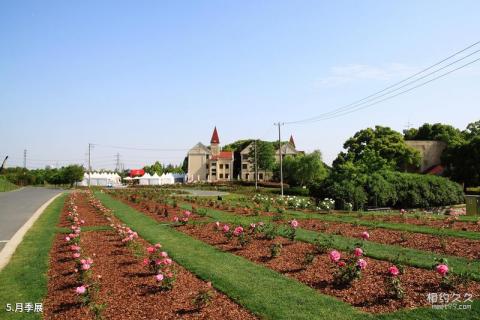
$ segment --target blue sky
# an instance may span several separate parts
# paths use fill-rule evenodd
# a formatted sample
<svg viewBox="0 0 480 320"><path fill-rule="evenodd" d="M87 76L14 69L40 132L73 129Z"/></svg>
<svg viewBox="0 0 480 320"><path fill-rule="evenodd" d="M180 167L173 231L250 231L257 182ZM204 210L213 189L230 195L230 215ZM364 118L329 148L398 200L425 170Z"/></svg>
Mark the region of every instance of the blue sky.
<svg viewBox="0 0 480 320"><path fill-rule="evenodd" d="M137 167L155 161L180 163L188 148L200 141L208 144L214 125L218 127L221 143L247 138L276 139L273 122L308 118L362 98L399 80L480 39L480 1L139 1L1 1L0 9L0 156L11 155L10 165L22 164L23 149L28 149L28 166L32 168L51 164L84 163L88 142L97 143L92 153L94 168L113 168L117 151L126 167ZM480 117L480 62L410 93L347 116L305 125L285 126L282 133L286 139L292 133L299 148L308 151L320 149L329 164L342 148L342 143L360 129L378 124L402 130L410 123L415 127L427 122L445 122L461 128ZM175 151L143 151L111 148L107 145L181 150Z"/></svg>

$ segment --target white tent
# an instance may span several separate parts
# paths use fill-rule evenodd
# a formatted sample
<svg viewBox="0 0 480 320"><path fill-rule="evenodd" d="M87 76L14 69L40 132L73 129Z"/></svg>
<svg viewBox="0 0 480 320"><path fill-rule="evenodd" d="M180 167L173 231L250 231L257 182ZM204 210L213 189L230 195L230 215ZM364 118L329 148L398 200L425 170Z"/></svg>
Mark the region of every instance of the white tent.
<svg viewBox="0 0 480 320"><path fill-rule="evenodd" d="M152 185L160 185L161 183L161 177L156 173L154 173L149 180L149 184Z"/></svg>
<svg viewBox="0 0 480 320"><path fill-rule="evenodd" d="M88 186L90 181L90 186L117 186L121 185L121 177L116 173L108 173L104 172L104 173L93 172L91 173L84 173L84 175L83 180L77 185L84 186Z"/></svg>
<svg viewBox="0 0 480 320"><path fill-rule="evenodd" d="M139 185L149 185L150 183L150 178L152 177L149 173L145 173L142 177L139 178Z"/></svg>
<svg viewBox="0 0 480 320"><path fill-rule="evenodd" d="M160 178L161 181L160 182L161 185L166 185L173 184L175 183L175 179L172 173L169 173L165 174L164 172Z"/></svg>

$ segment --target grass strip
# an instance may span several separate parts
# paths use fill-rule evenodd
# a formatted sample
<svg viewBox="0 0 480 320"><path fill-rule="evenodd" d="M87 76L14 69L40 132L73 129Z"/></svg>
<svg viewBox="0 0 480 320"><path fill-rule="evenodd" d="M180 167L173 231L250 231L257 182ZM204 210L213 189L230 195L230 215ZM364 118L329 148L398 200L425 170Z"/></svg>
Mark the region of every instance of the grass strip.
<svg viewBox="0 0 480 320"><path fill-rule="evenodd" d="M457 274L463 274L473 280L480 281L480 261L476 260L472 261L459 257L442 255L427 251L413 249L399 246L383 244L369 241L365 241L362 245L365 250L365 255L376 259L402 263L406 265L427 269L432 269L435 259L443 257L448 259L451 272ZM362 240L355 238L346 237L339 235L329 234L298 228L296 240L312 243L318 238L331 241L332 247L340 250L347 251L351 250ZM207 215L216 220L229 223L247 225L252 222L265 221L271 221L271 217L244 217L236 215L232 213L207 208ZM184 209L191 209L191 205L187 204L180 204L179 206ZM278 233L281 234L281 228Z"/></svg>
<svg viewBox="0 0 480 320"><path fill-rule="evenodd" d="M480 301L474 299L470 310L458 310L454 309L442 310L427 308L419 308L378 315L367 314L357 311L349 305L329 296L321 294L295 280L287 278L262 266L254 264L243 258L219 250L180 232L164 224L159 224L151 218L137 211L131 207L104 194L96 192L96 196L108 207L114 210L114 214L121 220L137 231L143 238L152 243L161 242L176 261L201 278L212 282L215 287L262 318L271 319L352 319L407 320L464 320L480 318ZM215 211L219 214L226 213L213 210L208 211ZM244 219L248 217L239 217Z"/></svg>
<svg viewBox="0 0 480 320"><path fill-rule="evenodd" d="M10 261L0 273L0 282L1 286L0 295L0 319L41 319L41 313L26 312L20 313L6 312L6 304L12 304L15 310L15 303L41 303L47 292L47 274L49 262L49 254L55 235L56 227L64 204L65 194L59 197L50 204L26 234L16 250Z"/></svg>

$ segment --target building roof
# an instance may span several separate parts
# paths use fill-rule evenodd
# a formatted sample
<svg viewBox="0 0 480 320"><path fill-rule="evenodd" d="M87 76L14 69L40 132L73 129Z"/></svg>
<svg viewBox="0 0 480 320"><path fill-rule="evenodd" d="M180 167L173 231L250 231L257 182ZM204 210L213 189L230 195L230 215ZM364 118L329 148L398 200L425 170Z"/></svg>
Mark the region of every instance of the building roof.
<svg viewBox="0 0 480 320"><path fill-rule="evenodd" d="M235 154L231 151L221 151L219 154L211 157L211 160L217 160L221 159L228 160L233 160L233 154Z"/></svg>
<svg viewBox="0 0 480 320"><path fill-rule="evenodd" d="M440 175L443 173L445 168L441 165L436 165L428 169L424 172L425 174Z"/></svg>
<svg viewBox="0 0 480 320"><path fill-rule="evenodd" d="M290 138L289 143L292 144L293 147L296 148L295 143L293 137L293 135L291 135Z"/></svg>
<svg viewBox="0 0 480 320"><path fill-rule="evenodd" d="M196 145L189 150L188 154L210 154L210 150L204 145L200 142L199 141Z"/></svg>
<svg viewBox="0 0 480 320"><path fill-rule="evenodd" d="M213 144L218 144L220 143L218 134L216 126L215 126L212 136L211 141L209 141Z"/></svg>

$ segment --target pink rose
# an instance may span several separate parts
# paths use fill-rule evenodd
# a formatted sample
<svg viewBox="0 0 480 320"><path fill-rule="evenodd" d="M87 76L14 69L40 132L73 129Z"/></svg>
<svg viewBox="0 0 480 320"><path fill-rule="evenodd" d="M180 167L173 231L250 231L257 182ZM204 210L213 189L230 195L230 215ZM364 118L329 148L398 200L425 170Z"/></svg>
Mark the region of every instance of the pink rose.
<svg viewBox="0 0 480 320"><path fill-rule="evenodd" d="M151 246L147 248L147 252L150 253L154 253L156 249L155 247L151 247Z"/></svg>
<svg viewBox="0 0 480 320"><path fill-rule="evenodd" d="M297 220L293 220L289 222L291 223L290 224L292 228L297 228L299 224Z"/></svg>
<svg viewBox="0 0 480 320"><path fill-rule="evenodd" d="M355 247L354 252L355 257L359 257L363 255L363 250L360 248L356 248Z"/></svg>
<svg viewBox="0 0 480 320"><path fill-rule="evenodd" d="M388 269L388 273L392 276L397 276L399 273L399 269L394 265L392 266Z"/></svg>
<svg viewBox="0 0 480 320"><path fill-rule="evenodd" d="M179 220L180 219L176 216L174 216L173 220L175 221L173 222L178 222Z"/></svg>
<svg viewBox="0 0 480 320"><path fill-rule="evenodd" d="M368 232L367 231L363 231L365 232L362 232L361 236L364 240L368 240L370 236Z"/></svg>
<svg viewBox="0 0 480 320"><path fill-rule="evenodd" d="M75 287L77 288L75 290L77 294L84 294L86 291L86 287L82 285L83 286Z"/></svg>
<svg viewBox="0 0 480 320"><path fill-rule="evenodd" d="M436 270L440 275L444 276L448 273L449 269L447 265L445 264L440 264L436 266Z"/></svg>
<svg viewBox="0 0 480 320"><path fill-rule="evenodd" d="M145 258L143 261L143 265L147 266L149 263L149 259Z"/></svg>
<svg viewBox="0 0 480 320"><path fill-rule="evenodd" d="M159 281L163 281L164 277L163 274L157 274L155 277L156 281L161 282Z"/></svg>
<svg viewBox="0 0 480 320"><path fill-rule="evenodd" d="M336 264L340 267L343 267L347 264L343 261L340 261Z"/></svg>
<svg viewBox="0 0 480 320"><path fill-rule="evenodd" d="M163 260L163 264L168 265L172 264L172 260L169 258L167 258Z"/></svg>
<svg viewBox="0 0 480 320"><path fill-rule="evenodd" d="M363 259L359 259L357 262L357 266L359 266L361 270L365 269L367 265L367 262Z"/></svg>
<svg viewBox="0 0 480 320"><path fill-rule="evenodd" d="M91 266L89 265L91 264L82 264L82 270L87 271L85 270L89 270Z"/></svg>
<svg viewBox="0 0 480 320"><path fill-rule="evenodd" d="M157 243L156 245L155 243L155 248L157 248L157 249L162 247L161 244Z"/></svg>
<svg viewBox="0 0 480 320"><path fill-rule="evenodd" d="M224 225L223 228L223 232L225 232L225 233L229 231L230 229L231 228L227 225Z"/></svg>
<svg viewBox="0 0 480 320"><path fill-rule="evenodd" d="M168 257L168 253L164 251L163 252L162 251L160 255L162 255L160 256L164 258Z"/></svg>
<svg viewBox="0 0 480 320"><path fill-rule="evenodd" d="M336 263L337 262L340 260L341 256L339 252L335 250L334 250L330 252L329 256L331 261Z"/></svg>
<svg viewBox="0 0 480 320"><path fill-rule="evenodd" d="M255 229L256 228L256 224L255 223L251 223L250 226L251 229Z"/></svg>
<svg viewBox="0 0 480 320"><path fill-rule="evenodd" d="M234 233L235 236L238 236L243 233L244 229L243 231L243 227L239 226L235 228L233 233Z"/></svg>
<svg viewBox="0 0 480 320"><path fill-rule="evenodd" d="M191 212L187 210L185 212L184 210L184 214L187 218L188 217L191 215Z"/></svg>
<svg viewBox="0 0 480 320"><path fill-rule="evenodd" d="M71 239L71 238L67 236L65 239L65 241L69 242Z"/></svg>
<svg viewBox="0 0 480 320"><path fill-rule="evenodd" d="M80 253L76 252L77 253L73 253L72 257L73 255L73 258L78 259L80 257Z"/></svg>

